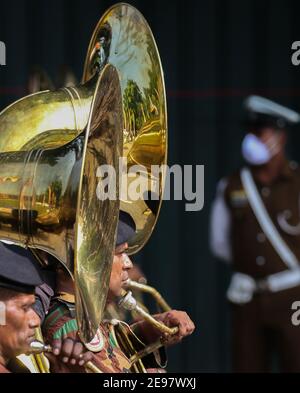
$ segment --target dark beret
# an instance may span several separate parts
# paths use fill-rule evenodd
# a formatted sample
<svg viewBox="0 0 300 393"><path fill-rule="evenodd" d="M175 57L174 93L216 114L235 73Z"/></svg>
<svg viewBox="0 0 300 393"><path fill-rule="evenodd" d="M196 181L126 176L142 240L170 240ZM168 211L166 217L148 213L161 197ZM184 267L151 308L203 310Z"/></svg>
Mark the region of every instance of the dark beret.
<svg viewBox="0 0 300 393"><path fill-rule="evenodd" d="M120 211L119 215L119 219L117 233L116 247L122 244L127 242L135 235L136 227L135 223L132 217L127 213L123 211Z"/></svg>
<svg viewBox="0 0 300 393"><path fill-rule="evenodd" d="M43 280L43 276L41 268L39 264L29 249L26 249L16 245L4 243L0 241L0 287L5 288L24 293L34 293L36 287L42 284Z"/></svg>

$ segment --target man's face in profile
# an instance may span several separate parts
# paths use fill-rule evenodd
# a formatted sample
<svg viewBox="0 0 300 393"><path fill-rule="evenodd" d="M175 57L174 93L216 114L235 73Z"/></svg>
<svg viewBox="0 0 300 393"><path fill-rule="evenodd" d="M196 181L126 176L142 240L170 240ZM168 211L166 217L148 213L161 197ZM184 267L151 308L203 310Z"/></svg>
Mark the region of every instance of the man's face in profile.
<svg viewBox="0 0 300 393"><path fill-rule="evenodd" d="M39 318L32 308L35 301L35 296L32 294L23 294L13 291L4 289L0 289L0 300L5 306L5 325L0 326L0 343L1 353L3 357L9 359L18 355L29 351L31 342L35 339L35 330L40 324Z"/></svg>
<svg viewBox="0 0 300 393"><path fill-rule="evenodd" d="M127 248L128 250L128 243L123 243L116 248L112 266L112 270L110 279L109 290L109 300L111 300L115 297L120 296L123 287L129 277L128 271L131 269L133 265L126 253Z"/></svg>

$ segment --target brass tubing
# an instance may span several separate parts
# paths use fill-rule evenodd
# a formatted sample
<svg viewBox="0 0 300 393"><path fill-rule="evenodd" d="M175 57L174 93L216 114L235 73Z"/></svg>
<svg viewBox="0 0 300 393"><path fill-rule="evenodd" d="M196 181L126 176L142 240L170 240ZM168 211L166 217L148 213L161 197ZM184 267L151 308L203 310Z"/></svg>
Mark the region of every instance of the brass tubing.
<svg viewBox="0 0 300 393"><path fill-rule="evenodd" d="M158 341L154 343L147 346L147 347L133 355L129 359L131 363L134 363L146 356L152 353L158 349L162 347L163 343L160 341Z"/></svg>
<svg viewBox="0 0 300 393"><path fill-rule="evenodd" d="M122 335L120 331L118 335L117 333L117 338L120 343L122 348L126 348L128 352L128 347L130 352L135 350L133 345L131 341L128 336L125 333L123 334ZM142 359L136 358L134 362L131 361L132 356L129 360L131 365L134 369L134 372L137 373L147 373L147 372L141 360Z"/></svg>
<svg viewBox="0 0 300 393"><path fill-rule="evenodd" d="M36 367L40 372L41 373L50 373L49 366L48 362L44 354L45 353L33 353L35 354L31 354L30 356L33 362L35 363ZM38 327L36 330L35 328L35 337L37 341L43 342L43 338L40 327L39 329Z"/></svg>
<svg viewBox="0 0 300 393"><path fill-rule="evenodd" d="M40 354L44 352L52 353L53 351L51 346L43 344L41 341L35 340L30 344L31 350L31 354ZM104 373L90 361L85 364L85 368L94 373Z"/></svg>
<svg viewBox="0 0 300 393"><path fill-rule="evenodd" d="M149 314L148 314L138 305L137 304L135 311L138 313L146 320L162 332L167 334L172 335L176 334L178 331L178 327L175 327L171 328L158 321L153 317Z"/></svg>
<svg viewBox="0 0 300 393"><path fill-rule="evenodd" d="M160 307L165 311L170 311L171 307L169 305L164 299L160 293L153 287L128 279L126 283L126 287L130 289L137 289L145 293L151 294L154 298Z"/></svg>
<svg viewBox="0 0 300 393"><path fill-rule="evenodd" d="M156 320L156 319L146 312L138 305L131 292L122 291L122 296L123 296L119 302L119 306L120 306L127 310L131 311L135 311L143 318L160 331L169 335L175 335L178 331L178 327L175 327L171 328Z"/></svg>

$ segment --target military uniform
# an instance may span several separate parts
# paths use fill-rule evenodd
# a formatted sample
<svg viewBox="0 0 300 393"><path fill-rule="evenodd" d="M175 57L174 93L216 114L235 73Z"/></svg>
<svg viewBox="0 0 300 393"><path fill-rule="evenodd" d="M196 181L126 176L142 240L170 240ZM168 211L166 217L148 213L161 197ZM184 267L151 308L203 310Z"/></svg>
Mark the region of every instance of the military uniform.
<svg viewBox="0 0 300 393"><path fill-rule="evenodd" d="M269 371L272 353L276 351L279 355L279 366L282 371L300 372L300 329L292 324L292 303L300 299L300 284L298 267L300 259L300 171L297 163L286 161L276 179L266 186L256 179L251 166L247 169L252 175L256 190L275 229L297 262L297 266L294 270L289 268L274 246L272 239L267 233L252 205L241 176L240 170L219 182L217 196L213 204L211 220L211 249L216 256L232 263L234 274L227 294L232 306L232 330L233 370L237 372L252 372ZM295 122L299 120L295 113L279 106L263 99L254 101L252 116L262 112L263 117L257 116L260 128L267 122L270 127L278 128L279 120L284 123L285 118L294 116ZM275 291L269 284L269 278L275 275L283 286ZM289 283L283 276L288 273ZM275 126L269 122L278 122Z"/></svg>
<svg viewBox="0 0 300 393"><path fill-rule="evenodd" d="M272 293L266 289L254 294L252 302L241 305L232 304L233 314L232 324L233 344L233 366L235 371L267 371L272 348L276 348L280 353L281 371L300 372L300 328L291 324L291 307L293 302L300 299L300 285L276 293ZM257 280L263 279L268 276L286 270L286 266L276 252L263 232L249 204L241 183L240 174L236 173L228 178L228 183L225 189L224 196L225 202L229 209L232 220L231 225L231 235L233 270L250 276ZM267 187L256 183L258 190L271 217L281 235L300 261L300 231L295 230L300 222L300 169L293 163L286 163L280 177L271 185Z"/></svg>
<svg viewBox="0 0 300 393"><path fill-rule="evenodd" d="M286 267L279 256L274 249L263 232L250 206L244 189L241 182L240 171L231 176L226 180L227 184L224 191L224 196L225 202L230 212L231 220L231 238L233 269L236 271L248 274L256 279L259 279L286 269ZM271 218L284 240L289 246L300 261L300 170L298 166L295 162L286 162L280 175L273 184L267 186L260 184L256 181L256 185L266 208Z"/></svg>

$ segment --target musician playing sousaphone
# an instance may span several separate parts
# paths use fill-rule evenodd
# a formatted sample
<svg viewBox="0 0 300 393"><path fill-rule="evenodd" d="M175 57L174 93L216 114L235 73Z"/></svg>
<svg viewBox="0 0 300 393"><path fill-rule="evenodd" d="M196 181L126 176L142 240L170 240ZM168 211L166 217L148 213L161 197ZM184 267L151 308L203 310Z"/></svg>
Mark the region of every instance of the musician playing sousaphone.
<svg viewBox="0 0 300 393"><path fill-rule="evenodd" d="M74 314L74 284L71 278L63 268L59 267L57 274L57 282L55 295L51 302L50 308L42 328L45 340L55 351L60 349L62 340L70 340L70 348L72 343L80 342L77 323ZM131 365L126 355L119 347L114 331L114 325L117 321L103 321L100 325L97 335L98 341L95 345L99 345L97 352L93 352L92 361L102 372L116 373L123 372L129 372ZM134 233L134 224L128 215L121 214L122 220L119 221L117 241L109 286L108 301L115 299L121 295L121 291L128 278L128 272L132 267L132 263L126 252L128 246L127 242ZM193 332L194 324L185 312L173 310L168 312L155 315L156 319L170 327L178 327L178 333L172 336L164 337L164 345L174 345ZM65 356L63 359L50 356L50 372L86 372L78 363L80 351L73 358ZM146 321L140 321L130 327L141 341L147 345L160 339L162 333ZM166 365L160 363L161 359L159 355L152 358L159 360L149 368L150 373Z"/></svg>

